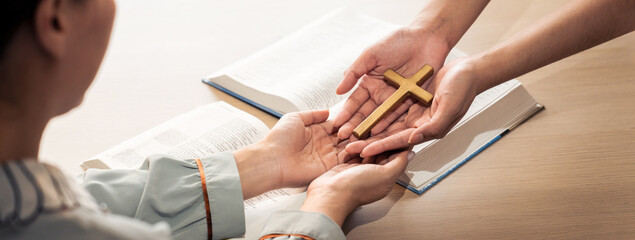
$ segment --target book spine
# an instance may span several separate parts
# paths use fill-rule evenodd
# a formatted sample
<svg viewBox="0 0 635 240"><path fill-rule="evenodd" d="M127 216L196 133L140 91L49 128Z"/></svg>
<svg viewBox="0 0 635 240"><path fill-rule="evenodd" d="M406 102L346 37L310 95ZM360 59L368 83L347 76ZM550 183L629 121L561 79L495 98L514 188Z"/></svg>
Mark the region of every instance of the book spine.
<svg viewBox="0 0 635 240"><path fill-rule="evenodd" d="M240 95L232 91L206 79L202 79L202 82L211 86L221 91L226 93L231 96L244 102L269 114L274 117L279 118L280 118L284 115L282 114L251 100Z"/></svg>
<svg viewBox="0 0 635 240"><path fill-rule="evenodd" d="M398 185L399 184L419 195L421 195L442 180L462 166L481 152L496 142L512 130L532 117L544 109L544 105L536 104L534 111L530 111L527 115L521 118L518 122L514 123L507 129L474 152L467 157L456 165L451 168L440 176L421 189L417 189L404 183L398 181Z"/></svg>

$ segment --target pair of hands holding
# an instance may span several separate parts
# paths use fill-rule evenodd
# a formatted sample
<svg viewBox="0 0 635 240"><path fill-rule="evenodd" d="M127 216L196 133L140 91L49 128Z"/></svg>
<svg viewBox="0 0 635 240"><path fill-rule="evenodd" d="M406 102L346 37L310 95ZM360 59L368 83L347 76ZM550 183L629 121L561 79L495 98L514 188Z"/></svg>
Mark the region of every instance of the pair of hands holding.
<svg viewBox="0 0 635 240"><path fill-rule="evenodd" d="M338 95L350 91L359 80L359 85L347 99L340 113L334 120L334 126L339 127L338 138L349 139L350 143L345 150L350 153L358 153L363 157L376 155L386 151L403 148L445 136L454 125L464 116L476 95L482 90L478 85L473 72L473 60L466 58L458 59L445 66L443 64L451 48L449 43L443 38L425 29L413 27L404 27L364 51L352 65L345 71L343 80L337 90ZM434 99L429 107L409 98L383 119L371 130L371 137L360 141L351 135L353 130L397 89L385 81L382 74L390 68L405 77L411 76L426 64L431 65L437 72L420 87L434 95Z"/></svg>
<svg viewBox="0 0 635 240"><path fill-rule="evenodd" d="M472 69L472 61L468 59L458 59L441 68L451 48L451 44L424 28L405 27L365 50L344 74L344 78L337 91L339 95L351 90L360 79L361 82L348 99L338 116L332 122L327 120L329 111L314 111L286 114L263 141L240 150L235 153L245 199L279 188L305 186L310 183L302 210L324 213L341 225L347 216L357 207L383 198L390 192L398 176L404 171L408 161L414 154L409 151L411 146L431 139L443 137L465 114L477 93L482 91L476 83ZM405 77L413 76L425 63L440 71L421 86L435 96L429 108L409 99L372 129L370 139L359 140L352 136L352 130L397 89L384 82L382 73L391 68Z"/></svg>
<svg viewBox="0 0 635 240"><path fill-rule="evenodd" d="M239 150L234 153L240 175L244 198L247 199L277 188L306 186L310 183L307 193L307 198L301 209L305 211L324 213L340 225L353 210L360 206L383 198L390 192L398 176L404 171L409 157L413 157L409 150L404 150L382 154L365 159L345 151L346 141L340 142L331 121L326 121L330 112L325 111L311 111L287 114L281 118L264 140ZM363 161L371 161L377 164L362 164Z"/></svg>

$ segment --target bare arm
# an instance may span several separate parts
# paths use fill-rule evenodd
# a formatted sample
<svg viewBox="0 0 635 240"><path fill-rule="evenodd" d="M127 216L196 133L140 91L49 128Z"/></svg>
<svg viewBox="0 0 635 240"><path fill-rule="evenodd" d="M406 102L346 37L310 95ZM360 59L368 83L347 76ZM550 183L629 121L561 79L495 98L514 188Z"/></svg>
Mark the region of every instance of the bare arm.
<svg viewBox="0 0 635 240"><path fill-rule="evenodd" d="M583 0L573 1L554 13L544 18L526 30L480 54L457 60L445 66L437 73L428 90L436 94L431 107L417 110L412 108L408 110L407 123L409 119L417 119L413 127L407 124L403 126L404 130L385 131L366 141L360 141L349 144L346 150L352 153L361 152L363 156L370 156L389 150L402 148L410 144L418 144L433 139L444 137L454 124L462 118L476 95L498 84L599 44L635 30L635 0Z"/></svg>
<svg viewBox="0 0 635 240"><path fill-rule="evenodd" d="M433 0L425 6L417 15L409 26L422 29L426 29L432 33L444 37L446 41L449 45L450 49L455 46L463 35L469 28L488 4L490 0L455 0L451 1L443 0Z"/></svg>
<svg viewBox="0 0 635 240"><path fill-rule="evenodd" d="M531 28L518 34L506 41L481 54L474 56L473 61L477 75L484 81L480 84L479 93L498 84L597 45L635 30L635 1L629 0L584 0L582 1L574 1L550 15L544 18Z"/></svg>

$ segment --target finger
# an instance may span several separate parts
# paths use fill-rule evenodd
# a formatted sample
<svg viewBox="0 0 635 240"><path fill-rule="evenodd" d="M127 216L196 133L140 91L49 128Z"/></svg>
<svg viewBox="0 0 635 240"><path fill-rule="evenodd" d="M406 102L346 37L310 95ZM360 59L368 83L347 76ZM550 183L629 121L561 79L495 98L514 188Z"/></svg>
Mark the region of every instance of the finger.
<svg viewBox="0 0 635 240"><path fill-rule="evenodd" d="M391 156L396 152L392 151L394 152L386 152L376 155L376 156L378 160L377 162L376 160L376 164L380 165L384 165L391 160Z"/></svg>
<svg viewBox="0 0 635 240"><path fill-rule="evenodd" d="M356 140L351 140L345 147L345 151L351 154L357 154L361 153L363 149L367 146L372 143L380 140L402 130L406 129L406 128L403 122L395 122L387 128L384 132L363 140L357 140L354 136L350 136Z"/></svg>
<svg viewBox="0 0 635 240"><path fill-rule="evenodd" d="M361 140L359 139L353 135L351 135L348 140L349 143L355 142Z"/></svg>
<svg viewBox="0 0 635 240"><path fill-rule="evenodd" d="M296 113L306 126L314 124L321 123L327 120L329 115L329 110L319 110L315 111L308 111L298 112Z"/></svg>
<svg viewBox="0 0 635 240"><path fill-rule="evenodd" d="M372 101L366 101L362 106L350 119L350 120L341 126L338 132L338 137L341 139L345 139L350 137L353 131L366 117L372 113L372 111L378 106Z"/></svg>
<svg viewBox="0 0 635 240"><path fill-rule="evenodd" d="M345 163L353 159L358 157L358 154L352 154L347 152L343 149L337 151L340 151L337 153L338 163Z"/></svg>
<svg viewBox="0 0 635 240"><path fill-rule="evenodd" d="M334 126L339 127L349 120L353 114L357 112L360 107L369 99L369 93L367 89L360 87L355 90L347 99L340 111L334 119Z"/></svg>
<svg viewBox="0 0 635 240"><path fill-rule="evenodd" d="M334 121L326 119L328 120L319 124L323 127L325 133L326 132L328 134L330 139L336 144L339 140L337 137L336 130L337 129L333 127L333 122Z"/></svg>
<svg viewBox="0 0 635 240"><path fill-rule="evenodd" d="M362 140L358 141L352 142L346 145L345 150L347 153L352 154L357 154L361 153L364 148L370 144L370 143L364 140Z"/></svg>
<svg viewBox="0 0 635 240"><path fill-rule="evenodd" d="M374 49L366 49L362 53L344 73L344 77L342 81L335 92L340 95L345 93L349 91L354 87L357 82L359 78L366 74L376 67L376 60L374 56Z"/></svg>
<svg viewBox="0 0 635 240"><path fill-rule="evenodd" d="M375 163L377 159L377 157L375 156L372 156L364 158L363 159L361 163L364 164L368 164Z"/></svg>
<svg viewBox="0 0 635 240"><path fill-rule="evenodd" d="M387 133L393 133L408 128L405 121L404 120L407 114L409 113L403 113L402 116L393 123L386 128L382 133L376 135L374 136L378 136Z"/></svg>
<svg viewBox="0 0 635 240"><path fill-rule="evenodd" d="M458 112L452 110L448 111L447 107L443 105L439 107L430 120L430 121L422 123L411 135L408 141L412 144L416 144L420 143L426 139L434 139L439 138L444 136L446 132L450 129L450 125L456 124L460 118L457 113Z"/></svg>
<svg viewBox="0 0 635 240"><path fill-rule="evenodd" d="M409 127L415 128L419 126L420 124L421 123L425 121L429 121L430 117L429 113L432 111L427 107L423 106L419 104L413 104L408 110L408 114L405 120L406 125Z"/></svg>
<svg viewBox="0 0 635 240"><path fill-rule="evenodd" d="M444 130L440 132L432 132L430 129L428 133L426 133L426 128L425 124L418 128L412 133L410 137L409 142L414 145L422 143L428 141L445 137L447 134L452 128L455 125L459 122L460 118L457 118ZM421 139L421 136L423 136L423 139Z"/></svg>
<svg viewBox="0 0 635 240"><path fill-rule="evenodd" d="M404 172L408 162L407 156L411 151L407 150L409 151L404 151L393 155L390 157L390 161L383 165L385 170L386 170L388 175L392 176L393 179L395 179Z"/></svg>
<svg viewBox="0 0 635 240"><path fill-rule="evenodd" d="M364 148L370 144L388 136L392 133L396 132L398 131L386 131L379 134L363 140L359 140L353 136L350 137L355 140L350 140L348 144L345 147L345 151L351 154L357 154L361 153ZM400 123L396 123L393 125L400 125ZM389 128L393 128L392 124ZM397 128L400 130L403 128Z"/></svg>
<svg viewBox="0 0 635 240"><path fill-rule="evenodd" d="M363 149L359 155L363 157L375 155L388 151L398 149L409 147L410 145L408 141L410 136L415 129L413 128L408 128L403 130L393 133L386 137L377 141L371 143Z"/></svg>

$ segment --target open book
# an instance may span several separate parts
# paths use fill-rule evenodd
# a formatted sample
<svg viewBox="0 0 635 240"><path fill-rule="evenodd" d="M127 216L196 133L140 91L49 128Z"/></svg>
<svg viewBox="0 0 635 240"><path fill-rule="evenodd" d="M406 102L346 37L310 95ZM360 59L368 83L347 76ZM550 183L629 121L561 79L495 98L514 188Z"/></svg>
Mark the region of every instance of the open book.
<svg viewBox="0 0 635 240"><path fill-rule="evenodd" d="M340 82L343 72L365 48L397 28L398 26L345 9L340 9L325 16L268 47L204 79L204 82L254 106L274 116L279 117L286 113L307 110L332 108L348 96L337 96L334 91Z"/></svg>
<svg viewBox="0 0 635 240"><path fill-rule="evenodd" d="M363 49L398 28L396 25L346 9L340 9L321 18L283 39L262 50L203 79L208 84L272 115L279 117L290 112L330 108L333 117L348 96L337 96L335 91L342 78L343 71L360 55ZM415 147L416 156L409 164L407 169L399 179L399 183L416 193L421 194L450 173L519 124L543 108L524 88L519 81L511 80L478 95L467 113L459 123L441 140L430 141ZM454 48L445 61L447 62L466 55Z"/></svg>

